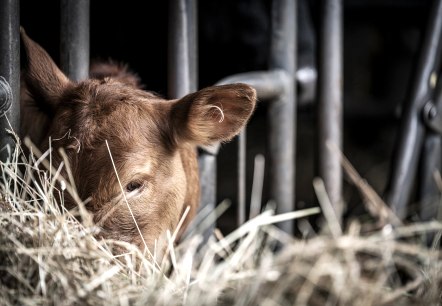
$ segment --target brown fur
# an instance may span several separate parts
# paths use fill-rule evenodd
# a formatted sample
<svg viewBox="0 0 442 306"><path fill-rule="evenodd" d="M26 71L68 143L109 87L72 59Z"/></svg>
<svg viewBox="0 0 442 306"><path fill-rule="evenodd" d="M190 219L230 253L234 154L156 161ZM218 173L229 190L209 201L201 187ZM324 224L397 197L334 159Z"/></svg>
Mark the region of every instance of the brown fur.
<svg viewBox="0 0 442 306"><path fill-rule="evenodd" d="M81 200L91 199L86 206L94 215L94 220L102 229L103 236L135 243L143 250L144 242L152 250L156 239L161 240L166 230L174 231L186 207L190 206L190 212L184 224L184 229L195 215L199 202L199 188L196 146L210 144L217 141L227 141L236 135L251 116L255 105L256 93L250 86L239 84L210 87L176 100L165 100L151 93L139 89L139 80L123 66L104 64L93 67L93 78L77 83L70 81L58 68L46 52L22 32L23 49L27 56L23 78L27 91L22 91L22 112L23 116L22 135L29 135L32 141L44 149L48 148L48 137L52 137L52 146L55 152L61 147L65 148ZM124 190L124 197L116 177L106 145L107 140ZM128 204L142 233L141 238L127 206ZM71 209L75 204L69 196L66 200L66 206ZM54 164L60 163L60 157L54 153ZM159 251L164 244L159 243Z"/></svg>

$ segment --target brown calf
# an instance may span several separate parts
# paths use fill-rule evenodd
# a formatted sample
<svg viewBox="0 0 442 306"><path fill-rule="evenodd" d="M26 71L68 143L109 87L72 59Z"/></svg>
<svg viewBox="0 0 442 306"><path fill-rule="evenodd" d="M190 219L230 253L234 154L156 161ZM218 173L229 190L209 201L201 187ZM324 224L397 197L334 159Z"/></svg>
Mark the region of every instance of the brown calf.
<svg viewBox="0 0 442 306"><path fill-rule="evenodd" d="M102 65L93 67L91 74L93 78L77 83L70 80L60 71L48 54L22 31L22 47L26 55L22 83L27 92L22 91L22 135L29 135L32 141L44 149L48 149L48 137L51 136L54 151L61 147L65 149L77 186L80 199L90 199L86 206L93 215L94 220L102 229L102 236L134 243L144 250L145 243L152 250L155 242L168 230L174 231L187 205L191 209L184 225L183 230L195 215L199 202L199 184L196 151L197 145L208 145L218 141L227 141L236 135L249 119L254 109L256 98L255 90L248 85L240 84L209 87L176 100L167 100L138 88L138 79L121 67L113 65ZM107 141L121 182L121 187L114 170L105 141ZM68 197L65 204L69 209L76 204ZM142 234L141 236L129 211L129 206ZM54 156L54 164L60 163L60 157Z"/></svg>

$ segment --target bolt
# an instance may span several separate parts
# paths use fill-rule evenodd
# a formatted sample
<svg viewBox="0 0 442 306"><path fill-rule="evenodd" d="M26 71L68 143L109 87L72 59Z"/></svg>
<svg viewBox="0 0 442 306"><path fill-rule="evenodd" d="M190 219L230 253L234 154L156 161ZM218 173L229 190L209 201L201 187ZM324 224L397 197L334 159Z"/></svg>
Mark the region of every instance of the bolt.
<svg viewBox="0 0 442 306"><path fill-rule="evenodd" d="M437 115L438 112L436 107L433 105L431 106L430 107L428 113L429 120L430 119L434 119Z"/></svg>
<svg viewBox="0 0 442 306"><path fill-rule="evenodd" d="M11 105L12 99L12 92L11 88L8 83L4 77L0 76L0 117L3 116L6 111L8 111Z"/></svg>

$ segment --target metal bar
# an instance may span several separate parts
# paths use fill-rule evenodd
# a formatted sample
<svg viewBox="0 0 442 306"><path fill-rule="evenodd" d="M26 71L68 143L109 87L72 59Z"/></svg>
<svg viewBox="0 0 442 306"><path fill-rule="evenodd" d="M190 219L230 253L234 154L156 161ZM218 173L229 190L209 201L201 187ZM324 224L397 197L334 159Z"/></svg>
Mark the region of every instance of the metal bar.
<svg viewBox="0 0 442 306"><path fill-rule="evenodd" d="M245 126L241 132L238 137L238 195L237 218L237 223L238 227L245 223L246 219L246 166L247 168L246 161L246 154L247 132Z"/></svg>
<svg viewBox="0 0 442 306"><path fill-rule="evenodd" d="M438 218L438 208L440 204L441 192L437 185L435 176L437 171L439 171L439 175L442 168L442 136L439 131L428 128L427 130L421 157L420 170L419 189L418 194L419 198L418 200L420 213L419 213L421 221L429 221ZM437 84L434 95L434 100L425 104L430 106L431 109L424 109L424 113L427 110L428 112L423 114L424 119L433 119L432 118L440 120L440 116L436 118L437 113L442 111L442 74L439 73Z"/></svg>
<svg viewBox="0 0 442 306"><path fill-rule="evenodd" d="M245 83L254 87L257 92L258 98L268 100L279 98L289 84L288 81L289 77L287 72L281 69L276 69L271 71L260 71L243 73L230 76L221 80L216 84L219 85L237 83ZM237 223L239 227L245 222L246 218L246 171L247 167L246 160L246 129L245 127L238 137L238 194L237 217Z"/></svg>
<svg viewBox="0 0 442 306"><path fill-rule="evenodd" d="M310 0L298 0L298 10L297 14L298 18L298 54L296 77L298 93L297 94L298 100L297 102L298 106L306 106L315 102L317 82L317 70L316 57L317 41L309 5Z"/></svg>
<svg viewBox="0 0 442 306"><path fill-rule="evenodd" d="M60 46L60 56L61 68L72 81L80 81L88 78L89 72L90 46L90 0L61 0L61 11Z"/></svg>
<svg viewBox="0 0 442 306"><path fill-rule="evenodd" d="M180 98L191 92L197 91L197 35L196 27L197 23L196 0L169 0L169 42L168 83L168 92L170 98Z"/></svg>
<svg viewBox="0 0 442 306"><path fill-rule="evenodd" d="M324 0L322 3L322 21L320 31L318 95L318 166L319 176L323 179L327 193L334 208L339 221L341 222L343 210L342 191L342 170L340 162L340 149L342 152L342 136L343 118L342 114L343 104L343 66L342 62L343 52L343 29L342 0Z"/></svg>
<svg viewBox="0 0 442 306"><path fill-rule="evenodd" d="M407 214L407 204L410 198L412 187L417 171L419 155L422 148L425 129L421 121L421 111L425 103L431 96L433 90L430 83L431 76L440 61L442 26L442 0L435 0L431 9L421 51L420 52L409 97L404 108L402 118L400 132L395 154L392 161L392 170L390 174L386 195L387 202L392 208L399 218L404 219Z"/></svg>
<svg viewBox="0 0 442 306"><path fill-rule="evenodd" d="M229 76L217 82L217 85L231 84L236 83L245 83L255 88L257 95L260 100L268 100L266 101L277 99L285 92L286 87L290 85L289 80L290 77L286 70L280 69L275 69L267 71L258 71L242 73Z"/></svg>
<svg viewBox="0 0 442 306"><path fill-rule="evenodd" d="M200 210L205 208L212 212L214 211L216 202L216 184L217 162L216 164L217 157L216 155L212 155L202 150L198 156L199 170L199 176L201 185L200 206ZM213 226L209 227L204 234L205 240L212 234L215 224Z"/></svg>
<svg viewBox="0 0 442 306"><path fill-rule="evenodd" d="M441 170L441 158L442 154L441 145L441 135L432 132L426 136L423 148L423 152L421 166L421 173L419 181L419 198L417 202L419 203L419 213L421 221L428 221L437 219L438 211L438 207L440 204L440 191L435 180L435 172Z"/></svg>
<svg viewBox="0 0 442 306"><path fill-rule="evenodd" d="M197 90L197 51L197 23L197 0L169 0L169 26L168 49L168 94L170 98L179 98ZM212 151L203 149L199 151L198 161L201 190L200 197L200 209L207 207L212 211L215 209L216 199L216 161L217 148ZM211 234L215 225L207 229L204 235L206 240Z"/></svg>
<svg viewBox="0 0 442 306"><path fill-rule="evenodd" d="M15 147L15 141L11 134L6 131L11 129L18 134L20 133L20 42L19 29L20 23L19 4L19 0L0 0L0 142L0 161L6 161L9 157ZM4 148L9 147L11 152Z"/></svg>
<svg viewBox="0 0 442 306"><path fill-rule="evenodd" d="M279 69L285 70L291 77L288 80L285 89L281 95L270 104L268 113L269 119L269 149L270 171L270 198L275 201L277 206L277 213L282 213L289 212L294 210L295 166L296 105L294 79L296 68L296 50L295 46L296 36L296 7L297 1L293 0L274 0L272 4L272 20L271 47L269 65L270 70ZM288 221L279 224L280 228L289 233L293 233L293 221Z"/></svg>
<svg viewBox="0 0 442 306"><path fill-rule="evenodd" d="M296 59L295 43L296 39L296 1L284 0L274 0L272 11L272 45L269 71L250 72L233 75L221 80L216 84L246 83L254 87L257 91L259 99L272 100L269 110L270 134L270 156L271 178L270 197L277 202L277 213L291 212L294 208L294 185L295 135L296 117L294 76ZM246 189L246 161L245 156L246 134L245 130L239 135L238 144L238 224L241 225L245 221ZM280 225L287 233L293 233L293 222L285 222Z"/></svg>

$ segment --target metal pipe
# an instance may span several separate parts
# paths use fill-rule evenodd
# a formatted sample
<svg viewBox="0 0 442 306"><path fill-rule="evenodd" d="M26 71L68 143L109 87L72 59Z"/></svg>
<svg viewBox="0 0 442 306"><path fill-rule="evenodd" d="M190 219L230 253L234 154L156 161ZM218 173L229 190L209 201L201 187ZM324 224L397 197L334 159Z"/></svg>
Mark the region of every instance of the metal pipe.
<svg viewBox="0 0 442 306"><path fill-rule="evenodd" d="M386 190L386 196L387 202L400 219L404 219L407 214L407 204L410 198L413 183L417 172L419 155L422 148L425 129L421 121L421 111L425 103L431 96L433 90L430 83L431 75L434 71L440 62L442 26L442 0L435 0L431 9L421 51L420 52L410 94L403 111L399 137L392 163L392 170L390 174L388 186Z"/></svg>
<svg viewBox="0 0 442 306"><path fill-rule="evenodd" d="M318 95L318 166L319 176L323 179L327 193L334 208L339 221L341 222L343 210L342 191L342 170L340 162L340 154L339 150L342 151L342 138L343 118L342 114L343 104L343 64L342 60L343 54L343 29L342 0L324 0L322 3L322 20L320 32Z"/></svg>
<svg viewBox="0 0 442 306"><path fill-rule="evenodd" d="M297 1L293 0L274 0L272 4L272 20L271 47L269 65L270 70L281 69L287 72L291 76L281 95L270 104L268 113L269 127L269 150L270 172L270 198L275 201L277 206L277 213L282 213L294 211L295 168L295 147L296 125L296 97L294 77L296 69L296 50L295 46L296 36L296 7ZM287 221L279 224L281 229L291 234L293 233L293 221Z"/></svg>
<svg viewBox="0 0 442 306"><path fill-rule="evenodd" d="M200 149L200 153L198 158L199 168L199 176L201 185L200 206L200 211L204 208L212 212L215 210L216 198L216 184L217 162L216 164L217 157L216 155L212 155ZM215 225L215 224L206 229L203 235L206 242L210 236L213 232Z"/></svg>
<svg viewBox="0 0 442 306"><path fill-rule="evenodd" d="M421 170L419 182L419 198L417 202L419 203L419 215L421 221L428 221L437 219L438 215L438 208L440 204L441 191L439 189L434 178L437 170L440 174L441 166L441 158L442 154L441 143L442 145L441 135L433 132L426 136L423 148L421 165L420 166Z"/></svg>
<svg viewBox="0 0 442 306"><path fill-rule="evenodd" d="M317 71L316 57L317 41L309 5L310 0L299 0L298 5L298 10L297 14L298 18L298 48L297 46L298 54L298 65L296 75L298 94L297 93L298 100L297 102L298 106L305 106L314 103L316 97L317 77L318 72Z"/></svg>
<svg viewBox="0 0 442 306"><path fill-rule="evenodd" d="M251 72L230 76L221 80L216 84L246 83L256 88L259 99L273 99L269 110L270 132L270 146L271 186L270 197L277 202L277 213L291 212L294 208L294 170L295 148L295 125L296 117L294 76L296 59L295 43L296 39L296 2L289 0L275 0L272 9L272 20L273 24L271 57L270 62L270 71L260 72ZM246 140L244 131L239 135L238 157L238 173L239 177L238 185L239 189L238 196L238 223L242 224L245 220L245 175L246 171L245 148ZM293 233L293 222L286 222L280 225L288 233ZM200 177L207 175L201 166L205 163L200 157ZM213 198L216 191L212 189L214 194L206 193L206 199ZM202 194L202 200L205 193L203 189ZM207 165L206 168L214 168ZM207 181L212 181L209 177Z"/></svg>
<svg viewBox="0 0 442 306"><path fill-rule="evenodd" d="M60 37L60 56L61 68L72 81L80 81L88 78L89 72L90 48L90 0L61 0L60 7L61 18Z"/></svg>
<svg viewBox="0 0 442 306"><path fill-rule="evenodd" d="M247 168L246 159L246 155L247 131L245 126L238 137L238 195L237 218L237 223L238 227L245 223L246 219L246 172Z"/></svg>
<svg viewBox="0 0 442 306"><path fill-rule="evenodd" d="M428 221L437 219L438 215L438 208L440 204L441 192L437 185L435 175L438 170L440 175L442 164L442 138L441 131L435 131L428 127L421 155L419 185L418 193L419 213L421 221ZM438 79L433 101L427 102L423 111L423 116L424 122L428 124L429 121L434 120L440 122L441 118L440 113L442 110L442 74L439 73Z"/></svg>
<svg viewBox="0 0 442 306"><path fill-rule="evenodd" d="M198 70L197 65L197 0L169 0L169 25L168 48L168 94L170 98L180 98L189 93L196 91L198 86L197 73ZM200 197L200 209L208 206L211 211L215 210L216 198L216 161L217 147L212 150L209 148L199 150L199 155L198 159L201 190ZM204 234L206 240L213 231L214 225L208 228Z"/></svg>
<svg viewBox="0 0 442 306"><path fill-rule="evenodd" d="M236 74L225 78L216 83L219 85L237 83L245 83L254 87L257 92L258 99L271 100L279 98L286 90L285 90L290 83L288 81L290 77L287 72L281 69L276 69L269 71L259 71ZM245 222L246 218L246 172L247 168L246 159L246 129L245 127L238 137L238 188L237 223L239 227Z"/></svg>
<svg viewBox="0 0 442 306"><path fill-rule="evenodd" d="M291 77L288 72L282 69L275 69L267 71L258 71L242 73L229 76L217 82L217 85L231 84L236 83L245 83L255 88L257 95L260 100L268 100L266 101L277 99L285 92L285 90L290 84L289 78Z"/></svg>
<svg viewBox="0 0 442 306"><path fill-rule="evenodd" d="M12 130L18 134L20 133L20 42L19 29L20 25L19 0L0 0L0 142L0 160L4 162L9 158L15 147L15 141L11 134L5 130ZM10 147L11 151L7 150L6 147Z"/></svg>
<svg viewBox="0 0 442 306"><path fill-rule="evenodd" d="M197 25L197 9L196 0L169 0L169 19L168 76L168 93L170 98L180 98L189 93L197 90Z"/></svg>

